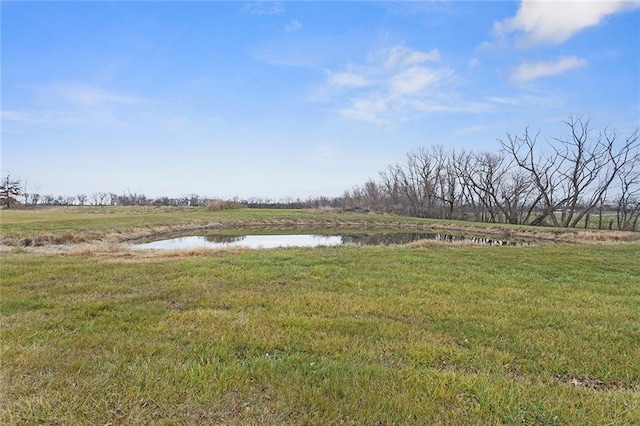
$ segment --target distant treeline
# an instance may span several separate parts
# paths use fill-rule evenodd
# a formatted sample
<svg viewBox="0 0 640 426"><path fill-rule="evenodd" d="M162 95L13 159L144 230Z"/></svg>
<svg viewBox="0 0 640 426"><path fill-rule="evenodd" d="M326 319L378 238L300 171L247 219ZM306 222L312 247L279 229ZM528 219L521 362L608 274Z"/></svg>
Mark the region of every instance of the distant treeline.
<svg viewBox="0 0 640 426"><path fill-rule="evenodd" d="M282 209L329 208L341 211L374 212L429 218L465 220L485 222L551 226L570 228L583 227L637 231L640 218L640 137L638 129L622 139L614 130L593 131L588 120L571 116L565 122L569 136L539 141L540 133L531 134L528 128L520 135L507 134L506 139L499 139L499 152L458 151L438 145L408 153L404 163L391 165L375 179L348 190L340 197L319 197L304 199L235 198L230 200L213 199L193 193L176 198L165 197L151 198L143 194L129 191L125 193L97 192L72 196L43 195L28 191L21 181L7 176L0 183L0 204L7 208L15 205L30 206L57 206L80 205L107 206L195 206L218 210L233 208L278 208Z"/></svg>
<svg viewBox="0 0 640 426"><path fill-rule="evenodd" d="M138 192L126 192L119 194L112 192L96 192L89 195L81 194L74 196L53 195L49 194L29 193L21 191L8 202L6 197L1 198L1 204L5 207L68 206L162 206L185 207L206 207L216 210L235 208L260 208L293 209L328 207L342 208L344 204L342 197L319 197L303 199L297 198L274 199L257 197L246 199L235 198L229 199L211 198L197 194L190 194L179 197L169 197L165 196L154 198Z"/></svg>
<svg viewBox="0 0 640 426"><path fill-rule="evenodd" d="M28 192L20 179L5 176L0 184L0 207L8 208L17 207L25 208L43 206L161 206L184 207L204 207L214 210L221 210L235 208L261 208L284 209L327 208L343 209L345 204L343 197L327 197L323 196L304 199L296 199L290 198L276 199L257 197L242 199L237 197L230 199L212 198L194 193L189 194L179 197L149 197L142 193L127 191L120 194L112 192L95 192L91 194L81 194L74 196L43 194L35 192Z"/></svg>

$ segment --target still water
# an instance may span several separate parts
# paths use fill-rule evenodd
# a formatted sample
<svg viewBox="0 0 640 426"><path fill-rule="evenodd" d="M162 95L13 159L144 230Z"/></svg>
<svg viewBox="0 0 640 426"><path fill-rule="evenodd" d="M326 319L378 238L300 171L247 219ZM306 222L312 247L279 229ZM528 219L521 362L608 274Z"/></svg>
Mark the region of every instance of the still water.
<svg viewBox="0 0 640 426"><path fill-rule="evenodd" d="M524 243L470 236L424 233L384 233L382 234L359 234L325 235L304 234L288 235L256 235L234 236L211 235L205 236L189 236L167 239L135 244L131 247L138 249L173 250L178 250L204 248L223 248L236 247L258 249L264 249L282 247L307 247L334 246L350 244L360 246L375 245L405 244L424 239L453 242L471 242L484 245L527 245Z"/></svg>

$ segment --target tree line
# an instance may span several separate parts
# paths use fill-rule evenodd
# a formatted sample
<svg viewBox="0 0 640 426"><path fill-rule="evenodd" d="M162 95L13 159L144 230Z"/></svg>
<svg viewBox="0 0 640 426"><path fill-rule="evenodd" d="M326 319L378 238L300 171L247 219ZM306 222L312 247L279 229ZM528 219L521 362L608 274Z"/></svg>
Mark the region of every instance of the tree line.
<svg viewBox="0 0 640 426"><path fill-rule="evenodd" d="M192 193L175 198L165 197L152 198L140 193L128 191L121 194L102 192L72 196L43 195L26 190L26 184L8 175L0 180L0 205L8 208L16 205L35 206L93 205L98 206L203 206L215 209L244 207L253 208L316 208L327 207L346 211L377 212L429 218L468 220L483 222L550 226L570 228L585 227L638 231L640 216L640 134L638 128L625 137L610 129L593 130L589 120L570 115L566 121L567 136L541 139L540 131L533 133L527 127L522 134L508 134L499 140L498 152L457 150L439 145L421 148L407 154L404 162L388 166L378 177L346 191L342 197L317 197L304 200L288 198L279 200L260 198L220 200Z"/></svg>
<svg viewBox="0 0 640 426"><path fill-rule="evenodd" d="M624 137L607 127L597 132L591 128L589 119L571 116L564 123L568 131L565 137L541 140L540 132L533 133L527 128L520 134L507 134L505 138L499 139L499 152L457 150L438 145L409 152L404 163L392 165L380 173L377 180L372 179L346 192L343 197L347 209L384 212L429 218L469 220L485 222L552 226L570 228L595 226L601 229L637 230L640 214L640 143L638 129Z"/></svg>
<svg viewBox="0 0 640 426"><path fill-rule="evenodd" d="M229 199L212 198L194 193L187 194L180 197L174 197L162 196L153 198L138 192L126 191L121 194L110 192L94 192L88 195L83 193L74 196L43 194L27 191L27 186L21 179L6 175L0 182L0 207L5 208L19 207L56 206L139 206L208 207L215 210L244 207L252 208L297 209L326 207L339 208L343 206L341 197L313 197L305 199L293 198L274 199L265 197L254 197L243 199L236 197Z"/></svg>

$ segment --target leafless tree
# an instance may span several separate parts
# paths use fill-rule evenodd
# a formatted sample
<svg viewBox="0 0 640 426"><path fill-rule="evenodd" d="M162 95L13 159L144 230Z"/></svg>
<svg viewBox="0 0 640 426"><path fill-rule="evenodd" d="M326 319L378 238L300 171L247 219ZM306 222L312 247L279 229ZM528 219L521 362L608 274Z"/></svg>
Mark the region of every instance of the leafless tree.
<svg viewBox="0 0 640 426"><path fill-rule="evenodd" d="M537 145L538 134L532 137L526 128L523 136L514 136L507 134L507 140L499 140L503 149L530 178L536 192L536 203L540 204L537 217L531 223L535 225L542 224L549 220L554 226L575 227L603 201L614 180L637 153L639 145L637 129L622 144L618 143L618 134L606 128L594 134L591 128L589 119L584 120L580 117L570 116L565 122L571 132L566 138L555 138L542 149Z"/></svg>
<svg viewBox="0 0 640 426"><path fill-rule="evenodd" d="M597 134L594 141L589 136L591 132L589 121L571 116L565 123L571 129L571 136L566 139L555 139L560 143L560 147L556 149L557 156L569 166L560 173L564 186L564 202L561 219L563 227L575 227L582 220L585 215L594 210L604 197L615 179L634 156L637 152L639 146L637 129L620 147L616 149L617 133L606 128Z"/></svg>
<svg viewBox="0 0 640 426"><path fill-rule="evenodd" d="M620 193L615 202L616 206L616 214L617 228L620 230L631 230L636 231L640 217L640 155L636 154L635 157L631 158L621 170L618 176Z"/></svg>
<svg viewBox="0 0 640 426"><path fill-rule="evenodd" d="M513 158L516 165L528 174L537 193L536 198L539 204L537 208L537 216L530 224L535 225L543 225L548 218L555 227L560 225L554 213L557 208L562 205L563 201L559 199L560 185L557 176L563 165L557 157L546 152L539 152L535 150L539 132L532 137L526 127L523 136L507 134L507 141L499 139L503 151Z"/></svg>
<svg viewBox="0 0 640 426"><path fill-rule="evenodd" d="M39 202L41 198L41 194L32 192L32 193L29 194L29 204L33 205L37 205Z"/></svg>
<svg viewBox="0 0 640 426"><path fill-rule="evenodd" d="M397 165L393 166L389 166L387 170L380 173L380 185L384 194L386 202L386 211L395 213L406 214L405 207L407 203L403 195L403 191L401 185L401 181L403 174L401 167L402 166Z"/></svg>
<svg viewBox="0 0 640 426"><path fill-rule="evenodd" d="M473 162L467 163L467 169L463 169L464 177L464 181L470 186L470 190L474 193L484 210L489 216L484 221L495 222L500 221L502 208L500 204L500 188L503 184L505 178L506 170L504 166L505 158L499 155L487 152L483 152L474 156Z"/></svg>

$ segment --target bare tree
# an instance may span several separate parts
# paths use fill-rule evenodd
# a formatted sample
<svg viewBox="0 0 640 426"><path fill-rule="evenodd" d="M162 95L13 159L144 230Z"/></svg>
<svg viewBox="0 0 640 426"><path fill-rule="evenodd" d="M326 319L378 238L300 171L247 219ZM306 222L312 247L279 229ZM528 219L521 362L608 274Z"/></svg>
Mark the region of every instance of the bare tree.
<svg viewBox="0 0 640 426"><path fill-rule="evenodd" d="M531 223L535 225L544 224L548 219L553 226L574 227L601 204L616 177L637 154L639 145L638 130L634 131L622 144L618 144L618 134L606 128L594 134L591 128L589 119L584 120L580 117L570 116L564 123L569 127L570 135L564 138L553 138L554 143L548 143L545 150L538 151L536 145L538 134L531 138L526 128L523 136L513 136L507 133L507 140L499 140L502 148L529 177L536 191L536 203L540 204L537 217ZM561 215L558 219L556 212Z"/></svg>
<svg viewBox="0 0 640 426"><path fill-rule="evenodd" d="M468 180L475 189L480 201L489 213L489 222L496 222L501 221L501 213L504 214L504 209L500 202L500 188L504 186L504 181L507 169L505 166L505 159L503 156L487 152L476 155L476 166L474 170L475 173L469 176ZM508 222L511 219L507 218Z"/></svg>
<svg viewBox="0 0 640 426"><path fill-rule="evenodd" d="M383 195L380 187L374 180L370 179L364 184L364 196L367 204L370 210L380 210L384 209L382 199Z"/></svg>
<svg viewBox="0 0 640 426"><path fill-rule="evenodd" d="M41 198L41 194L37 193L30 193L29 196L29 204L33 205L37 205L39 202Z"/></svg>
<svg viewBox="0 0 640 426"><path fill-rule="evenodd" d="M571 136L566 139L556 139L561 145L555 150L559 157L569 166L560 173L565 188L561 221L563 227L576 227L586 214L594 210L605 196L613 181L620 172L636 154L639 146L637 130L616 149L617 133L606 128L597 134L594 141L589 138L591 132L589 120L584 120L571 116L565 122L571 131Z"/></svg>
<svg viewBox="0 0 640 426"><path fill-rule="evenodd" d="M47 205L53 205L55 201L55 196L51 194L44 194L46 195L42 196L42 204Z"/></svg>
<svg viewBox="0 0 640 426"><path fill-rule="evenodd" d="M28 189L28 180L24 180L24 181L22 184L22 191L21 195L23 196L25 206L29 204L29 198L30 200Z"/></svg>
<svg viewBox="0 0 640 426"><path fill-rule="evenodd" d="M456 171L456 163L461 160L458 159L465 156L464 150L459 157L453 149L448 151L441 145L437 145L432 149L432 153L435 163L435 182L436 190L434 196L438 202L440 211L438 215L439 218L451 219L455 218L455 211L459 206L462 195L461 191L460 178Z"/></svg>
<svg viewBox="0 0 640 426"><path fill-rule="evenodd" d="M620 192L616 202L616 214L617 228L620 230L631 230L636 231L640 217L640 155L636 154L634 158L630 159L624 167L620 171L618 175Z"/></svg>
<svg viewBox="0 0 640 426"><path fill-rule="evenodd" d="M507 141L499 139L503 151L513 158L515 164L528 174L537 193L536 198L539 204L536 218L530 224L535 225L543 225L548 217L554 226L560 225L554 213L557 208L563 204L564 200L558 198L561 182L556 178L563 166L562 160L555 155L545 152L539 153L535 150L539 132L533 136L529 135L529 131L526 127L523 136L507 134Z"/></svg>
<svg viewBox="0 0 640 426"><path fill-rule="evenodd" d="M437 185L436 162L433 153L423 147L413 152L407 154L406 167L401 174L401 187L410 204L411 214L415 216L426 217L434 215L435 200Z"/></svg>
<svg viewBox="0 0 640 426"><path fill-rule="evenodd" d="M387 170L380 173L381 186L385 197L387 211L401 214L405 213L406 200L403 196L403 193L401 185L401 180L403 173L401 168L398 164L394 166L389 166Z"/></svg>

